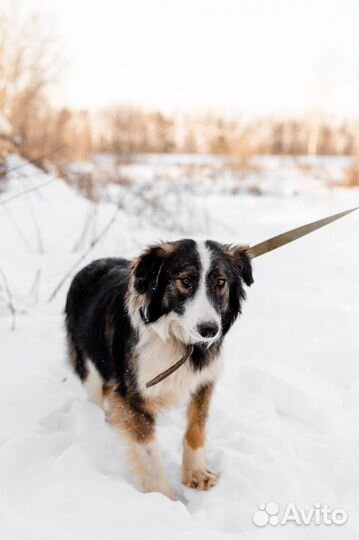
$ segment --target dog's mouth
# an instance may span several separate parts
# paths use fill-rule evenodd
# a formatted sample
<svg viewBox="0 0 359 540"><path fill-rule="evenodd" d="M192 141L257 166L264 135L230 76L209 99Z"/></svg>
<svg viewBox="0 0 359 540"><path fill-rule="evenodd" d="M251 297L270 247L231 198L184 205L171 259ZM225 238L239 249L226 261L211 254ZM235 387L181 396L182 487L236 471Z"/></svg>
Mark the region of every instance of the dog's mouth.
<svg viewBox="0 0 359 540"><path fill-rule="evenodd" d="M188 333L191 339L191 344L195 344L202 345L208 348L214 343L218 340L221 334L221 333L220 329L215 336L206 338L202 336L197 332L193 330L189 330Z"/></svg>
<svg viewBox="0 0 359 540"><path fill-rule="evenodd" d="M176 318L174 318L169 322L168 329L168 334L161 336L164 341L171 335L182 343L187 346L192 345L199 345L205 348L209 348L213 344L220 339L222 332L220 328L214 336L208 337L201 336L194 328L189 328Z"/></svg>

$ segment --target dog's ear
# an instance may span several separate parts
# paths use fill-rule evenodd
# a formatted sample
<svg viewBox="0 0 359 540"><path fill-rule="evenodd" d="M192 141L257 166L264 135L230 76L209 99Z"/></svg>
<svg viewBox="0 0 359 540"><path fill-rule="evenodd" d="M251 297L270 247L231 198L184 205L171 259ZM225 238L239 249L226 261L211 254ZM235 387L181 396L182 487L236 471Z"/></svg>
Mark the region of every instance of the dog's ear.
<svg viewBox="0 0 359 540"><path fill-rule="evenodd" d="M233 262L236 269L239 273L244 282L247 286L251 286L254 281L253 277L253 273L251 260L250 249L248 246L238 245L232 246L226 246L226 251L231 257Z"/></svg>
<svg viewBox="0 0 359 540"><path fill-rule="evenodd" d="M158 288L160 275L163 265L163 253L160 246L151 246L133 262L134 286L136 290L139 294L147 294L151 298Z"/></svg>
<svg viewBox="0 0 359 540"><path fill-rule="evenodd" d="M170 243L166 244L161 244L149 247L144 253L133 261L132 268L134 279L134 288L140 294L146 296L146 305L142 311L141 315L145 323L149 323L155 321L164 314L163 299L166 287L166 279L165 275L168 257L174 250L173 244Z"/></svg>

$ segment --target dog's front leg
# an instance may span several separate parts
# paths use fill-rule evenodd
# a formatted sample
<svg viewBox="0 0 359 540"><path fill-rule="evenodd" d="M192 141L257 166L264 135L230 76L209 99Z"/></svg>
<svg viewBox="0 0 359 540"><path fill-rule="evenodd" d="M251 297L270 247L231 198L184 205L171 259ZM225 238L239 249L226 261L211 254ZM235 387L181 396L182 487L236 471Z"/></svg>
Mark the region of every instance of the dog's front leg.
<svg viewBox="0 0 359 540"><path fill-rule="evenodd" d="M149 407L140 396L129 398L120 397L116 392L112 392L109 398L110 411L109 420L112 425L126 436L129 445L128 452L129 462L140 483L141 491L148 492L160 492L175 501L175 497L165 476L165 472L161 463L160 455L155 436L155 418Z"/></svg>
<svg viewBox="0 0 359 540"><path fill-rule="evenodd" d="M189 487L206 490L215 485L219 477L208 470L208 462L204 448L205 440L205 432L208 415L209 404L213 390L213 384L200 388L196 393L192 395L188 408L187 415L187 428L184 439L184 445L182 471L182 482Z"/></svg>

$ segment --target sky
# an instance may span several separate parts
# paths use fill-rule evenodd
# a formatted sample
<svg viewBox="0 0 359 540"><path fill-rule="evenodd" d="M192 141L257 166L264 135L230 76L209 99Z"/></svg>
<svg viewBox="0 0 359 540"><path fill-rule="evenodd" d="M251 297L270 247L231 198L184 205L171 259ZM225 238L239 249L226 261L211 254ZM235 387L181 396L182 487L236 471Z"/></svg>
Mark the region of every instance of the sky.
<svg viewBox="0 0 359 540"><path fill-rule="evenodd" d="M26 9L42 12L48 16L57 34L61 52L66 66L53 98L57 105L93 109L106 107L113 103L130 103L148 108L176 111L188 111L214 109L254 116L266 114L297 115L318 111L351 117L359 115L359 2L355 0L45 0L26 0ZM0 7L10 1L0 0Z"/></svg>

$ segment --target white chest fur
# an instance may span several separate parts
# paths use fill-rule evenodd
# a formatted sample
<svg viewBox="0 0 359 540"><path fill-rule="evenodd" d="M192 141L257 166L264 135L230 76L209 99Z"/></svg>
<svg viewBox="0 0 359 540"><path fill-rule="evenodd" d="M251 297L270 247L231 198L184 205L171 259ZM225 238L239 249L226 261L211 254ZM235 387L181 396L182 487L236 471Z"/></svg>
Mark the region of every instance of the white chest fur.
<svg viewBox="0 0 359 540"><path fill-rule="evenodd" d="M141 333L139 342L136 347L136 357L137 378L140 390L143 396L148 399L156 400L161 407L167 407L172 406L187 398L201 386L207 383L215 381L221 372L222 362L220 355L213 359L209 365L198 371L194 371L188 361L168 377L159 383L149 388L146 388L146 383L178 361L183 355L183 349L175 339L163 341L156 333L150 329L144 329Z"/></svg>

